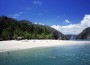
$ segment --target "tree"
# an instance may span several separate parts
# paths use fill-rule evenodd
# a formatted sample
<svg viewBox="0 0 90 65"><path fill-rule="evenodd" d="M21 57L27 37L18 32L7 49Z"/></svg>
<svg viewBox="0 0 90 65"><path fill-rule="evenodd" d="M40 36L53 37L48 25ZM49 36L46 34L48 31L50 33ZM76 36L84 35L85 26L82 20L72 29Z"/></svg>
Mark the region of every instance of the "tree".
<svg viewBox="0 0 90 65"><path fill-rule="evenodd" d="M22 37L25 39L31 39L32 37L30 33L26 31L24 33L23 31Z"/></svg>
<svg viewBox="0 0 90 65"><path fill-rule="evenodd" d="M47 36L46 34L46 39L54 39L53 35L52 34L48 34Z"/></svg>
<svg viewBox="0 0 90 65"><path fill-rule="evenodd" d="M19 29L16 29L14 32L13 38L16 39L18 37L22 37L22 35L23 31Z"/></svg>
<svg viewBox="0 0 90 65"><path fill-rule="evenodd" d="M40 39L46 39L46 35L47 34L43 33L40 35Z"/></svg>

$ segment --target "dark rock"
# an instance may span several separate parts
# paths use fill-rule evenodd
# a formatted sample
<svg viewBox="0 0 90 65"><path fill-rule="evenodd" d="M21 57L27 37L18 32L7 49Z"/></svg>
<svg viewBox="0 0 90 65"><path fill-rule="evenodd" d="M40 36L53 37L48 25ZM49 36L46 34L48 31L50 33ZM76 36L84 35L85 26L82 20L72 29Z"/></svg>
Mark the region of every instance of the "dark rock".
<svg viewBox="0 0 90 65"><path fill-rule="evenodd" d="M77 35L76 39L90 39L90 27L89 27L85 29L78 35Z"/></svg>

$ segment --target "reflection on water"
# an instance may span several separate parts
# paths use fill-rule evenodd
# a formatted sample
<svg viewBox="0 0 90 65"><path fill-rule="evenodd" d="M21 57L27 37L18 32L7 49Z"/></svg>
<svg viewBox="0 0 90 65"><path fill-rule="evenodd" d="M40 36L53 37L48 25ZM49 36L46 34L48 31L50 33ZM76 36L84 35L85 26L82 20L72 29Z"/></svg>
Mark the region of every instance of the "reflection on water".
<svg viewBox="0 0 90 65"><path fill-rule="evenodd" d="M24 50L16 51L10 51L9 54L7 52L3 52L1 53L0 51L0 65L90 65L90 45L88 44L84 45L79 45L65 46L58 47L44 48L36 48Z"/></svg>

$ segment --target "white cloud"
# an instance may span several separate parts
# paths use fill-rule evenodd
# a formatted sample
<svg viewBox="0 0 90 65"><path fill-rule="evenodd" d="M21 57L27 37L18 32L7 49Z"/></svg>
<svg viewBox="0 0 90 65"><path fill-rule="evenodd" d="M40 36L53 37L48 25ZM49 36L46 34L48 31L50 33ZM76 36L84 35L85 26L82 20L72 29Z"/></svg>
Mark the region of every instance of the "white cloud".
<svg viewBox="0 0 90 65"><path fill-rule="evenodd" d="M42 5L42 2L40 1L33 1L33 4L38 5Z"/></svg>
<svg viewBox="0 0 90 65"><path fill-rule="evenodd" d="M34 22L34 24L39 24L36 22Z"/></svg>
<svg viewBox="0 0 90 65"><path fill-rule="evenodd" d="M41 25L45 25L46 24L40 23L37 24Z"/></svg>
<svg viewBox="0 0 90 65"><path fill-rule="evenodd" d="M90 15L85 15L83 19L80 23L76 24L72 24L65 26L58 25L54 25L50 26L65 34L80 34L78 33L82 32L82 30L88 27L90 27Z"/></svg>
<svg viewBox="0 0 90 65"><path fill-rule="evenodd" d="M85 16L81 22L82 26L86 26L89 27L90 25L90 15L85 15Z"/></svg>
<svg viewBox="0 0 90 65"><path fill-rule="evenodd" d="M66 19L65 22L66 23L72 23L70 21Z"/></svg>
<svg viewBox="0 0 90 65"><path fill-rule="evenodd" d="M24 12L20 12L10 15L11 17L15 18L19 18Z"/></svg>
<svg viewBox="0 0 90 65"><path fill-rule="evenodd" d="M36 22L34 24L44 25L46 24Z"/></svg>

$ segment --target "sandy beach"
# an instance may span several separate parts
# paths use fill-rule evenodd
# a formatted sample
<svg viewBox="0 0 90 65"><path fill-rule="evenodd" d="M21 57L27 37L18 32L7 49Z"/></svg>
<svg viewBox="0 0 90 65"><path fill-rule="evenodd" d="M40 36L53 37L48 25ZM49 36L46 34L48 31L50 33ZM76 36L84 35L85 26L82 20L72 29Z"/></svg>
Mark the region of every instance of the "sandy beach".
<svg viewBox="0 0 90 65"><path fill-rule="evenodd" d="M32 48L41 47L50 47L57 46L68 45L72 45L76 44L80 45L83 44L90 43L90 41L76 41L62 40L21 40L19 41L15 40L11 40L9 41L0 41L0 52L10 51L24 49Z"/></svg>

